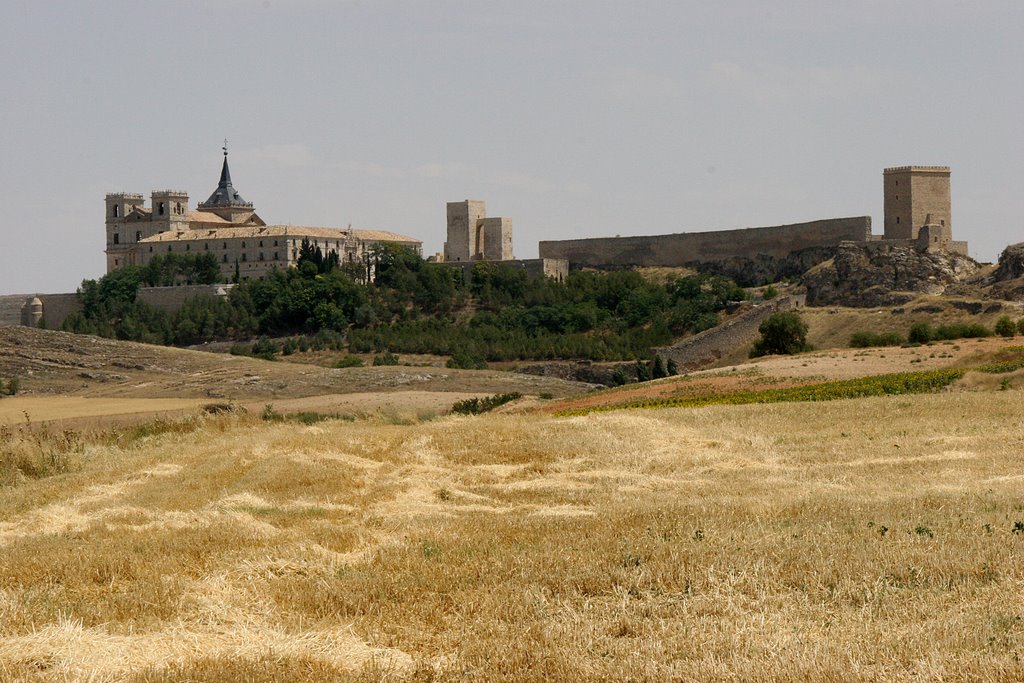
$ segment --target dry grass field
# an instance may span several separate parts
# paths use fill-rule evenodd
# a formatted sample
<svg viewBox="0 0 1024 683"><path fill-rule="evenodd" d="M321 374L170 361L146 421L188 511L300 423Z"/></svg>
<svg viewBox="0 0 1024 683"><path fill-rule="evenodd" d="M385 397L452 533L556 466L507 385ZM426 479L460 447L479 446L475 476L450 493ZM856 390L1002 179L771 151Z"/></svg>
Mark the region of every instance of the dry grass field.
<svg viewBox="0 0 1024 683"><path fill-rule="evenodd" d="M836 401L604 413L566 419L533 414L447 417L411 424L335 421L314 424L268 423L244 414L213 415L115 433L45 435L0 429L0 680L7 681L779 681L1020 681L1024 671L1024 400L1014 389Z"/></svg>

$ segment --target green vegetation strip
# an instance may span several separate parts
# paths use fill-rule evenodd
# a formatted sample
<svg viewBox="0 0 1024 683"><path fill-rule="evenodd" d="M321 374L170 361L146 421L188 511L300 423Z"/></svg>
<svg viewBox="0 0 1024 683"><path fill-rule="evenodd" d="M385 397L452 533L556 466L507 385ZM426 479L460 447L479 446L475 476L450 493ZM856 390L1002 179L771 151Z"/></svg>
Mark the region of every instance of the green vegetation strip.
<svg viewBox="0 0 1024 683"><path fill-rule="evenodd" d="M962 369L942 369L933 371L898 373L835 381L795 387L717 394L631 401L613 405L565 411L556 414L565 416L586 414L592 412L626 409L651 409L677 407L699 407L713 405L736 405L758 403L821 401L884 395L894 395L932 392L943 388L963 377L967 371Z"/></svg>
<svg viewBox="0 0 1024 683"><path fill-rule="evenodd" d="M729 393L629 401L611 405L560 411L555 415L564 416L583 415L588 413L627 409L651 409L681 407L700 407L712 405L736 405L760 403L823 401L874 396L925 393L937 391L960 379L969 371L997 374L1009 373L1024 368L1024 357L990 363L972 368L958 369L950 368L927 371L886 374L846 380L839 380L795 387Z"/></svg>

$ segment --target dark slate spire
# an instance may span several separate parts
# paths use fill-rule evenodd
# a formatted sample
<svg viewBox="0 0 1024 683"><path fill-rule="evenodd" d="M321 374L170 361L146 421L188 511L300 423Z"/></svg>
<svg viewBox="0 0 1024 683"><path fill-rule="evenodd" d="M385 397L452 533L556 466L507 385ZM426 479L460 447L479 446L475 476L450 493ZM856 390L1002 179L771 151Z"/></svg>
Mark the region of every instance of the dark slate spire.
<svg viewBox="0 0 1024 683"><path fill-rule="evenodd" d="M217 188L206 201L198 205L198 209L235 208L252 208L252 203L246 202L232 185L227 157L227 139L223 148L224 159L219 183Z"/></svg>

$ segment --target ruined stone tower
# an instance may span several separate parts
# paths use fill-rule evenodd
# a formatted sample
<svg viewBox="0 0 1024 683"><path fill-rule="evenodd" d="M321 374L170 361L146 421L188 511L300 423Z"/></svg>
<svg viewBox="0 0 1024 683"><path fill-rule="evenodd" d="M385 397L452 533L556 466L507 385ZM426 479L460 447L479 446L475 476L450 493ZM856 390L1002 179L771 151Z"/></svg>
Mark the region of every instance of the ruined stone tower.
<svg viewBox="0 0 1024 683"><path fill-rule="evenodd" d="M944 228L943 233L952 236L950 185L950 168L946 166L906 166L885 169L883 175L884 201L884 239L917 239L922 227L929 225Z"/></svg>
<svg viewBox="0 0 1024 683"><path fill-rule="evenodd" d="M447 202L447 238L444 249L444 261L451 262L482 260L487 261L505 261L514 259L512 248L512 223L510 218L502 217L486 217L485 202L478 200L466 200L459 202Z"/></svg>

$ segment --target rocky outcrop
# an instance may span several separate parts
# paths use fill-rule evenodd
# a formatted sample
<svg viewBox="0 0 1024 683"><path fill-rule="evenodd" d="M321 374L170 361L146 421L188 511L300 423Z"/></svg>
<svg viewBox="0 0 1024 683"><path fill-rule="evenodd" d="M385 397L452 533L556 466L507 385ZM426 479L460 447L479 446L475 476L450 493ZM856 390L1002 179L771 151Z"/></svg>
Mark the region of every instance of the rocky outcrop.
<svg viewBox="0 0 1024 683"><path fill-rule="evenodd" d="M711 261L689 261L684 265L700 272L727 277L744 287L753 287L771 283L790 278L798 278L808 269L833 257L836 253L837 246L823 246L796 250L783 257L761 254L750 256L734 256Z"/></svg>
<svg viewBox="0 0 1024 683"><path fill-rule="evenodd" d="M1024 277L1024 242L1007 246L1000 255L997 268L993 274L994 280L998 282Z"/></svg>
<svg viewBox="0 0 1024 683"><path fill-rule="evenodd" d="M838 305L856 307L872 307L898 305L907 302L921 294L942 294L950 287L975 274L979 268L979 264L966 255L942 251L923 251L910 246L887 244L883 241L862 244L850 242L840 244L834 257L808 271L804 277L807 293L807 306Z"/></svg>
<svg viewBox="0 0 1024 683"><path fill-rule="evenodd" d="M1008 300L1024 300L1024 242L1007 246L1000 255L997 267L991 276L991 284L990 295Z"/></svg>

